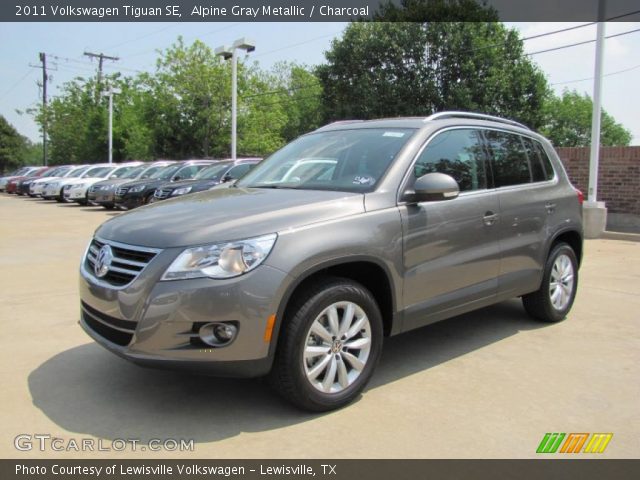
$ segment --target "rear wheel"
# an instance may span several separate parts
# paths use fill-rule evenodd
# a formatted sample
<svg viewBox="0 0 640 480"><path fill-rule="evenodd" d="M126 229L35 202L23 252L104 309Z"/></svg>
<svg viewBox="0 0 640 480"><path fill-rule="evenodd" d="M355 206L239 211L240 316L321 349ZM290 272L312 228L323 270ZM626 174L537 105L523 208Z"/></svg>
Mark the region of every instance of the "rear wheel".
<svg viewBox="0 0 640 480"><path fill-rule="evenodd" d="M538 320L548 322L556 322L564 319L571 309L575 298L578 282L578 262L574 251L567 243L558 243L552 249L546 263L541 286L539 290L530 294L523 296L523 304L528 314Z"/></svg>
<svg viewBox="0 0 640 480"><path fill-rule="evenodd" d="M348 279L328 278L303 292L285 320L271 377L272 384L283 397L300 408L311 411L325 411L343 407L355 399L363 390L373 373L381 352L383 331L381 315L377 304L369 291L361 285Z"/></svg>

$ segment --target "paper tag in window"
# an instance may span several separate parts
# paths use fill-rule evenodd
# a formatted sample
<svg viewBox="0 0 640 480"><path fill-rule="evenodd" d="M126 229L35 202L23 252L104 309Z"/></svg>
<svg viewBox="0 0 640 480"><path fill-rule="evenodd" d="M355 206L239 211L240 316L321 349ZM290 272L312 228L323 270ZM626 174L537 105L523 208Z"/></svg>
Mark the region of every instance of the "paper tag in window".
<svg viewBox="0 0 640 480"><path fill-rule="evenodd" d="M402 132L398 132L388 131L386 132L384 132L383 135L385 137L395 137L400 138L404 136L406 134Z"/></svg>

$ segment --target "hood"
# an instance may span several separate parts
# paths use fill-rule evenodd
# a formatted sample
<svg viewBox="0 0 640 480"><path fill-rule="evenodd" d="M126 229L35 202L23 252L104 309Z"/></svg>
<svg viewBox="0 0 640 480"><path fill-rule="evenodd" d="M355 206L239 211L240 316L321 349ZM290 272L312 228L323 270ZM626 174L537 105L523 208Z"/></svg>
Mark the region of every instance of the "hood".
<svg viewBox="0 0 640 480"><path fill-rule="evenodd" d="M115 185L119 185L133 181L131 180L133 179L121 178L115 178L117 179L112 179L102 180L94 184L95 185L99 186L110 185L108 186Z"/></svg>
<svg viewBox="0 0 640 480"><path fill-rule="evenodd" d="M365 212L362 193L283 189L250 189L228 188L187 195L146 206L121 215L106 222L96 231L97 235L105 239L134 245L161 248L189 246L253 237Z"/></svg>
<svg viewBox="0 0 640 480"><path fill-rule="evenodd" d="M140 185L158 186L158 185L166 183L171 183L166 180L162 180L154 179L148 178L150 179L145 179L129 181L123 184L127 187L129 188Z"/></svg>

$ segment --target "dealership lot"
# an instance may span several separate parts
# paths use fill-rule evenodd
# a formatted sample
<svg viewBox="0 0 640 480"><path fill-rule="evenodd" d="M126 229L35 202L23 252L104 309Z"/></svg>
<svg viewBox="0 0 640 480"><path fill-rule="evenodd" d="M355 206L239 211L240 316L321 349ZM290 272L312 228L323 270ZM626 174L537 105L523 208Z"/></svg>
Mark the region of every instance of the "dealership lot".
<svg viewBox="0 0 640 480"><path fill-rule="evenodd" d="M92 342L78 327L77 266L91 234L100 223L119 213L96 208L2 195L0 199L0 340L3 419L1 430L0 455L5 458L78 457L78 452L38 451L17 451L13 440L19 434L47 434L68 441L137 439L143 448L152 439L194 439L193 452L88 451L85 455L100 458L121 457L268 458L532 458L545 432L613 432L613 437L603 457L635 458L640 450L640 332L638 322L640 307L640 243L618 240L587 241L577 300L567 321L545 326L529 320L517 299L387 340L381 363L362 399L341 411L320 415L298 412L277 397L259 380L218 379L142 369L119 359Z"/></svg>

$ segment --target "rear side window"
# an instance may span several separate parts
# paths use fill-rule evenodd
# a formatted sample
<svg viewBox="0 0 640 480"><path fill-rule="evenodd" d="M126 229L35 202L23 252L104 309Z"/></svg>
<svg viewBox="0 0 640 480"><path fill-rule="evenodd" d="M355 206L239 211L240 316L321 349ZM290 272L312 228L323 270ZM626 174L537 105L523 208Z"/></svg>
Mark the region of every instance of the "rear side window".
<svg viewBox="0 0 640 480"><path fill-rule="evenodd" d="M495 187L500 187L523 184L529 184L532 180L527 153L519 135L498 131L489 130L485 133L490 149L492 157L492 167Z"/></svg>
<svg viewBox="0 0 640 480"><path fill-rule="evenodd" d="M485 152L478 131L471 129L455 129L438 134L432 139L420 155L414 167L414 176L418 178L426 174L437 172L447 174L454 178L459 184L460 191L467 191L483 189L487 188Z"/></svg>
<svg viewBox="0 0 640 480"><path fill-rule="evenodd" d="M531 138L521 137L529 160L533 182L537 182L544 181L547 179L545 170L541 159L539 154L534 145L534 142Z"/></svg>
<svg viewBox="0 0 640 480"><path fill-rule="evenodd" d="M545 172L545 177L547 181L553 179L555 174L553 168L552 164L546 152L540 143L536 141L533 141L534 147L538 154L543 164Z"/></svg>

